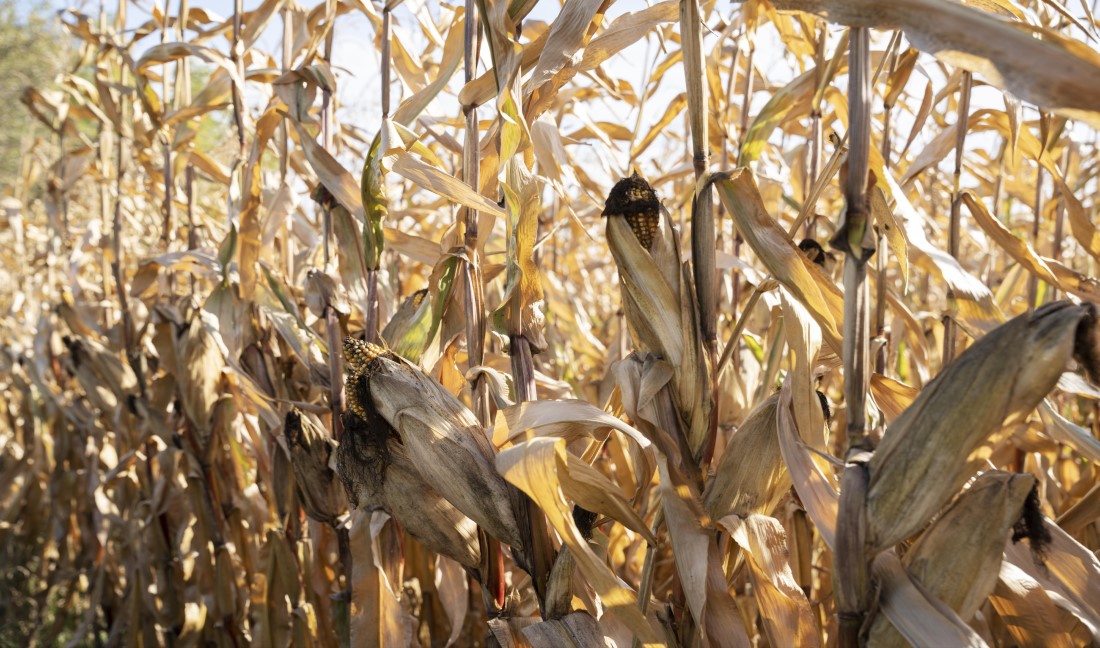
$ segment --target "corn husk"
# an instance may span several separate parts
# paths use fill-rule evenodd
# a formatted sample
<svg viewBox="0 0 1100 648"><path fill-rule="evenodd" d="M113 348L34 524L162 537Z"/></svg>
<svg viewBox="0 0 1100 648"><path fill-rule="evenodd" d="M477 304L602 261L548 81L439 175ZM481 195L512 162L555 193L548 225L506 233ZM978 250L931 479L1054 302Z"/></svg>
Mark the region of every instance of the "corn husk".
<svg viewBox="0 0 1100 648"><path fill-rule="evenodd" d="M95 405L106 412L118 409L120 405L119 396L128 393L133 393L137 388L137 378L129 365L122 361L118 355L110 353L104 346L89 338L71 338L66 336L62 339L71 355L72 370L86 393Z"/></svg>
<svg viewBox="0 0 1100 648"><path fill-rule="evenodd" d="M530 644L534 648L563 648L568 647L583 648L603 645L603 635L595 619L585 611L578 611L566 615L559 619L552 619L523 628L522 635Z"/></svg>
<svg viewBox="0 0 1100 648"><path fill-rule="evenodd" d="M991 471L980 476L917 541L904 556L902 562L910 577L930 595L953 609L964 622L971 619L995 588L1005 545L1012 525L1019 519L1026 498L1036 481L1033 476L996 471ZM900 632L881 614L873 619L868 637L869 645L888 647L909 645Z"/></svg>
<svg viewBox="0 0 1100 648"><path fill-rule="evenodd" d="M609 194L605 208L608 244L619 270L623 304L627 322L638 351L651 353L665 360L673 369L671 388L674 402L681 418L682 435L692 455L697 459L701 456L707 436L711 403L708 390L707 370L703 357L690 277L686 274L681 259L678 236L667 213L660 206L660 201L647 182L636 173L619 181Z"/></svg>
<svg viewBox="0 0 1100 648"><path fill-rule="evenodd" d="M329 274L316 270L310 270L306 277L305 299L308 309L317 317L324 317L326 308L332 307L339 316L346 316L351 312L345 293L342 289Z"/></svg>
<svg viewBox="0 0 1100 648"><path fill-rule="evenodd" d="M517 498L514 490L494 468L494 450L475 416L440 384L403 359L376 346L347 338L345 351L349 374L347 388L349 410L367 423L368 428L387 424L424 481L493 536L520 550L523 544L513 507Z"/></svg>
<svg viewBox="0 0 1100 648"><path fill-rule="evenodd" d="M1079 349L1095 349L1094 307L1061 301L1013 319L982 337L920 392L915 401L895 420L868 465L870 475L867 497L868 546L876 551L890 546L918 532L961 486L966 477L967 457L995 429L1026 417L1047 395Z"/></svg>
<svg viewBox="0 0 1100 648"><path fill-rule="evenodd" d="M180 393L185 412L195 428L200 440L200 445L204 450L209 440L211 419L219 394L218 385L225 362L213 334L206 326L200 317L195 317L182 335L177 353L179 368Z"/></svg>
<svg viewBox="0 0 1100 648"><path fill-rule="evenodd" d="M286 414L284 430L299 499L308 516L316 520L331 523L348 509L345 494L329 464L336 445L319 424L296 408Z"/></svg>
<svg viewBox="0 0 1100 648"><path fill-rule="evenodd" d="M448 557L469 568L478 568L481 556L477 524L461 512L426 481L404 447L384 421L376 420L369 422L354 415L344 414L345 434L337 453L337 470L347 490L353 508L380 508L388 513L401 524L404 529L433 551Z"/></svg>

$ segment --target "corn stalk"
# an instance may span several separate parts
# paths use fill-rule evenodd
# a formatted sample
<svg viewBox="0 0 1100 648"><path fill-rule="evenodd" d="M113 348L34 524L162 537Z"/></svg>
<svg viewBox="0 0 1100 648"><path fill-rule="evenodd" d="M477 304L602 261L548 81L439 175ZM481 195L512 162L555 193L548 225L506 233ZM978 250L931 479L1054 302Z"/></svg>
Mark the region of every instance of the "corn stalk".
<svg viewBox="0 0 1100 648"><path fill-rule="evenodd" d="M954 164L948 247L950 254L957 259L959 257L961 230L961 205L960 186L966 135L968 130L970 97L972 84L972 74L967 71L962 71L962 82L957 110L955 164ZM944 345L942 357L945 365L954 358L957 345L957 323L949 316L944 319ZM955 297L949 290L948 295L949 301Z"/></svg>
<svg viewBox="0 0 1100 648"><path fill-rule="evenodd" d="M865 515L864 503L867 480L866 462L874 445L867 431L866 399L869 376L869 303L866 262L875 251L869 223L866 191L871 130L870 117L871 88L869 31L864 27L851 28L849 43L849 148L847 181L845 187L845 213L832 244L844 253L844 305L843 336L844 392L847 409L847 464L841 482L841 502L837 521L838 533L834 565L837 582L837 603L840 644L843 648L860 646L859 633L871 604L870 557L864 553Z"/></svg>

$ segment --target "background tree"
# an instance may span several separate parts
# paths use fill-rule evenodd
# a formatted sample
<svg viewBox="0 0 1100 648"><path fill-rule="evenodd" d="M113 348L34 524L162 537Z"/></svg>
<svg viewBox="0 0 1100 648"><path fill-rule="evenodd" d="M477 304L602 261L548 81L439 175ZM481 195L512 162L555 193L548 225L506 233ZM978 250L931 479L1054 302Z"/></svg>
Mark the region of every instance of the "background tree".
<svg viewBox="0 0 1100 648"><path fill-rule="evenodd" d="M0 0L0 96L5 102L4 116L0 123L0 192L10 189L17 180L22 152L35 135L45 130L18 101L25 87L48 88L56 73L62 72L70 47L69 41L60 30L49 6L37 0Z"/></svg>

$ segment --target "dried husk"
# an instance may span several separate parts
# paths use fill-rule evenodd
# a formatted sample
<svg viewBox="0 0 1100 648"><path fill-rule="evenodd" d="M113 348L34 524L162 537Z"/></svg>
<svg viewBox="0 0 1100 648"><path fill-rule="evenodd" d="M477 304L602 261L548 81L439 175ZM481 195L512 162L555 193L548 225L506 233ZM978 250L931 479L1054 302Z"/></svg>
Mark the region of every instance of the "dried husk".
<svg viewBox="0 0 1100 648"><path fill-rule="evenodd" d="M610 250L619 269L624 313L637 349L660 357L672 366L674 373L671 387L675 404L682 420L681 430L693 457L698 460L701 456L709 428L710 401L706 366L703 355L690 275L682 264L677 233L667 212L659 207L659 200L645 181L636 175L620 181L609 195L604 214L607 218L606 232Z"/></svg>
<svg viewBox="0 0 1100 648"><path fill-rule="evenodd" d="M868 465L870 476L867 498L868 548L874 552L888 547L918 532L961 486L966 479L967 457L988 435L1002 426L1024 418L1048 394L1075 354L1091 366L1095 350L1095 306L1060 301L1012 319L977 341L921 391L910 407L895 420Z"/></svg>
<svg viewBox="0 0 1100 648"><path fill-rule="evenodd" d="M954 610L963 621L969 621L996 586L1003 552L1011 527L1020 517L1026 497L1036 482L1034 476L1000 471L992 471L983 474L940 516L906 553L902 561L911 578L928 593ZM868 645L887 647L910 645L884 615L877 615L873 621L868 636Z"/></svg>
<svg viewBox="0 0 1100 648"><path fill-rule="evenodd" d="M574 577L577 567L576 560L567 546L563 546L556 556L553 566L547 579L544 613L544 618L551 619L563 617L571 611L574 594Z"/></svg>
<svg viewBox="0 0 1100 648"><path fill-rule="evenodd" d="M347 510L347 503L343 489L330 465L330 461L336 445L320 425L295 407L286 414L284 432L300 501L307 515L321 522L332 523Z"/></svg>
<svg viewBox="0 0 1100 648"><path fill-rule="evenodd" d="M361 355L345 350L349 368L347 392L349 408L355 415L368 421L380 420L391 426L413 465L428 484L493 536L517 549L523 549L523 544L513 507L518 500L517 493L495 469L493 448L474 415L440 384L403 359L376 346L351 341L361 347Z"/></svg>
<svg viewBox="0 0 1100 648"><path fill-rule="evenodd" d="M467 568L476 569L480 566L481 556L477 524L461 512L425 480L405 448L385 422L380 420L368 421L348 411L344 416L344 438L337 451L337 471L344 484L353 508L381 508L399 522L405 530L431 550L453 559Z"/></svg>
<svg viewBox="0 0 1100 648"><path fill-rule="evenodd" d="M417 291L402 301L397 310L386 325L381 334L382 338L388 344L395 345L402 340L417 321L417 316L424 304L425 299L429 297L429 292L426 288Z"/></svg>
<svg viewBox="0 0 1100 648"><path fill-rule="evenodd" d="M307 306L316 317L324 317L326 308L331 307L340 316L347 316L351 311L344 291L329 274L316 270L310 270L306 277L305 300Z"/></svg>
<svg viewBox="0 0 1100 648"><path fill-rule="evenodd" d="M604 637L595 619L588 613L584 611L577 611L569 614L559 619L553 619L524 627L521 633L533 648L560 648L571 647L582 648L604 645Z"/></svg>
<svg viewBox="0 0 1100 648"><path fill-rule="evenodd" d="M137 388L137 379L131 368L121 358L90 338L72 338L65 336L63 340L71 355L72 370L86 393L96 406L104 411L116 411L119 407L120 401L126 394L135 392Z"/></svg>
<svg viewBox="0 0 1100 648"><path fill-rule="evenodd" d="M201 318L196 316L183 333L177 355L179 366L180 396L186 413L200 438L200 445L204 450L209 439L209 428L214 406L219 396L218 385L225 362L213 334L208 330Z"/></svg>

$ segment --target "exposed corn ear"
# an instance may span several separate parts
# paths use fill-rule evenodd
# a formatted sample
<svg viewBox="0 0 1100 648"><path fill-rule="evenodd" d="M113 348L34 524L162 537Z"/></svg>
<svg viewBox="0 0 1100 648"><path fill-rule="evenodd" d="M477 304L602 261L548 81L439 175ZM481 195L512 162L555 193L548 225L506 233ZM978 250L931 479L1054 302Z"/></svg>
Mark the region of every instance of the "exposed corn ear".
<svg viewBox="0 0 1100 648"><path fill-rule="evenodd" d="M691 279L682 264L677 233L654 191L645 180L636 173L619 181L609 194L605 208L608 243L619 270L624 313L639 351L652 353L669 363L673 367L672 396L682 422L673 428L685 441L692 458L698 461L702 455L708 434L711 403L710 387L700 337Z"/></svg>
<svg viewBox="0 0 1100 648"><path fill-rule="evenodd" d="M661 217L660 211L661 205L656 193L649 184L635 170L630 177L620 180L612 189L607 198L603 215L607 217L623 217L640 244L645 250L651 250L659 229Z"/></svg>
<svg viewBox="0 0 1100 648"><path fill-rule="evenodd" d="M440 384L403 359L375 345L348 338L345 342L345 355L348 366L347 396L351 412L366 423L365 430L388 425L407 453L409 459L426 482L492 535L517 549L523 549L523 544L513 509L516 494L494 467L495 452L474 415Z"/></svg>
<svg viewBox="0 0 1100 648"><path fill-rule="evenodd" d="M1075 355L1089 365L1096 348L1095 307L1062 301L1013 319L982 337L929 384L891 426L869 464L870 477L867 502L869 532L867 543L876 550L888 547L918 532L961 486L966 477L967 456L991 433L1004 424L1023 418L1048 394Z"/></svg>

